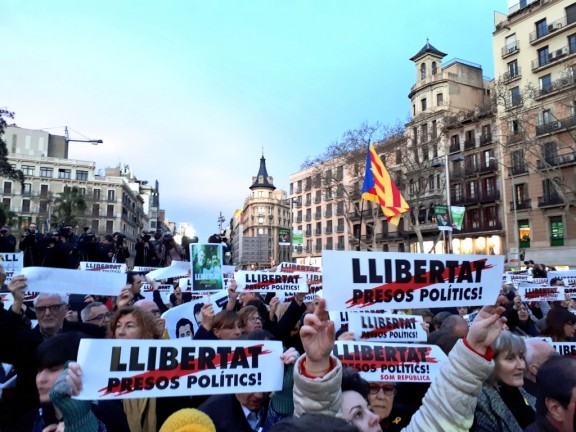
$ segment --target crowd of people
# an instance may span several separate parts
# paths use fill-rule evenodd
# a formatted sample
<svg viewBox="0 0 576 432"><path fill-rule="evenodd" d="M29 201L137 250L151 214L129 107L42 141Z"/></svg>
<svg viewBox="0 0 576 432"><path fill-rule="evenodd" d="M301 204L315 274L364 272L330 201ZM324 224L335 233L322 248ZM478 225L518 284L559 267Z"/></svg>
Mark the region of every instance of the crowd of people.
<svg viewBox="0 0 576 432"><path fill-rule="evenodd" d="M475 308L463 307L412 310L404 312L422 316L429 343L439 346L449 357L431 384L366 381L359 372L343 365L333 354L334 341L355 339L345 326L338 328L329 319L324 299L318 297L306 303L304 293L295 295L290 303L282 304L276 295L238 292L233 281L228 288L228 299L222 311L216 312L210 302L198 305L190 316L177 323L177 336L199 340L275 340L283 342L284 352L280 358L284 368L282 389L269 394L261 392L190 396L104 400L93 403L73 398L82 389L82 371L76 361L81 338L139 339L147 340L168 338L162 315L168 309L191 301L191 295L176 284L167 304L158 294L156 281L147 280L155 288L153 301L142 297L142 278L134 278L111 299L95 295L83 297L78 313L70 313L71 304L67 295L40 292L31 303L25 299L29 283L24 275L16 275L5 287L14 301L9 309L0 308L0 361L13 369L2 368L1 383L16 374L15 386L4 390L0 402L0 431L119 431L140 432L188 430L227 432L276 431L437 431L534 432L541 431L576 432L576 359L558 356L546 337L555 342L575 342L576 316L571 298L553 302L523 302L513 285L504 284L496 305ZM0 282L4 282L5 273L0 272ZM194 429L176 429L187 425Z"/></svg>

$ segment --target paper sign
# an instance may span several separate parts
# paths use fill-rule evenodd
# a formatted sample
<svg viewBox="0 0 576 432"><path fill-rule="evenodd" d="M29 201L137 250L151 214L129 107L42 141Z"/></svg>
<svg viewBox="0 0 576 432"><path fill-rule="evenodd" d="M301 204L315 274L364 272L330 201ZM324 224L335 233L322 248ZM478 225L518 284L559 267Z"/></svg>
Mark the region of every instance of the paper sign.
<svg viewBox="0 0 576 432"><path fill-rule="evenodd" d="M160 269L160 267L139 266L138 266L134 266L132 269L132 271L137 272L145 272L147 273Z"/></svg>
<svg viewBox="0 0 576 432"><path fill-rule="evenodd" d="M112 273L96 271L92 272L69 269L65 269L44 267L23 267L21 274L26 275L29 290L37 292L41 292L71 294L94 294L112 296L118 295L121 290L125 285L126 275L119 273Z"/></svg>
<svg viewBox="0 0 576 432"><path fill-rule="evenodd" d="M351 312L348 314L349 320L349 331L355 332L356 341L391 342L415 342L427 340L427 334L422 325L423 320L421 316L415 315L380 314Z"/></svg>
<svg viewBox="0 0 576 432"><path fill-rule="evenodd" d="M5 282L6 286L11 281L14 275L20 274L23 267L23 252L18 253L0 253L0 264L7 276Z"/></svg>
<svg viewBox="0 0 576 432"><path fill-rule="evenodd" d="M332 354L342 361L343 366L351 367L359 372L363 378L370 381L407 382L431 382L439 373L441 363L447 359L446 355L437 345L423 345L415 344L360 342L355 341L336 341Z"/></svg>
<svg viewBox="0 0 576 432"><path fill-rule="evenodd" d="M329 310L338 311L350 310L401 309L453 306L456 304L464 306L475 306L495 303L496 299L500 292L504 261L504 256L486 255L462 255L418 254L356 251L338 251L324 250L323 255L323 291Z"/></svg>
<svg viewBox="0 0 576 432"><path fill-rule="evenodd" d="M159 284L158 289L160 296L164 304L168 304L170 301L170 294L173 293L174 287L170 284ZM140 294L147 300L153 300L154 293L153 295L154 290L151 284L147 283L143 283L141 289Z"/></svg>
<svg viewBox="0 0 576 432"><path fill-rule="evenodd" d="M95 339L82 339L79 349L78 362L82 368L83 380L83 388L77 399L94 400L202 395L255 392L268 392L282 389L283 373L284 368L280 356L283 351L281 341L233 341L229 340L207 341L195 341L181 338L173 340Z"/></svg>
<svg viewBox="0 0 576 432"><path fill-rule="evenodd" d="M576 270L568 270L564 271L550 271L546 274L550 285L554 285L557 279L561 280L565 286L576 286Z"/></svg>
<svg viewBox="0 0 576 432"><path fill-rule="evenodd" d="M275 273L256 271L240 271L235 274L235 279L238 286L237 292L247 291L260 292L284 292L288 291L295 292L304 292L308 293L308 287L305 273Z"/></svg>
<svg viewBox="0 0 576 432"><path fill-rule="evenodd" d="M89 271L98 271L120 273L126 273L127 269L127 265L123 263L112 263L92 262L80 261L80 270Z"/></svg>
<svg viewBox="0 0 576 432"><path fill-rule="evenodd" d="M552 287L544 287L540 285L536 284L532 284L527 282L523 282L519 284L518 291L522 300L530 302L533 301L564 301L564 288L556 286Z"/></svg>
<svg viewBox="0 0 576 432"><path fill-rule="evenodd" d="M209 291L213 292L218 291L224 288L222 261L223 250L221 244L198 244L192 243L190 246L190 251L192 271L191 277L192 281L192 291Z"/></svg>
<svg viewBox="0 0 576 432"><path fill-rule="evenodd" d="M552 345L558 354L564 356L575 357L576 359L576 343L570 342L552 342Z"/></svg>
<svg viewBox="0 0 576 432"><path fill-rule="evenodd" d="M276 267L276 272L286 273L299 272L321 272L322 270L319 266L305 265L288 262L282 262Z"/></svg>

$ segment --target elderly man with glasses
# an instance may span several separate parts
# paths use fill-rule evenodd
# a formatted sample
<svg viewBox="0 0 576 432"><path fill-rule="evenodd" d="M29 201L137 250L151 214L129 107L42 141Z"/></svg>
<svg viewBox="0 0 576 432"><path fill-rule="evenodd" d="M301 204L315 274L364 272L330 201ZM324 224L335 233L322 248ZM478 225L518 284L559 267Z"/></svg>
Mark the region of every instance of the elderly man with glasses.
<svg viewBox="0 0 576 432"><path fill-rule="evenodd" d="M80 313L82 322L96 325L98 326L107 328L109 321L110 321L111 313L108 309L103 303L99 302L92 302L87 305L82 309Z"/></svg>
<svg viewBox="0 0 576 432"><path fill-rule="evenodd" d="M41 293L36 297L34 304L38 325L31 330L23 316L23 311L22 307L25 293L28 289L27 278L22 275L14 277L7 287L15 300L9 310L0 309L0 362L12 364L17 373L16 387L2 402L0 414L0 430L15 431L25 431L32 430L32 422L39 407L39 399L35 383L35 379L39 364L36 357L36 349L43 341L60 333L75 331L84 333L87 337L98 338L104 338L106 328L90 324L66 321L65 316L68 309L68 301L67 296L55 293ZM6 276L4 272L0 269L0 278L3 282Z"/></svg>

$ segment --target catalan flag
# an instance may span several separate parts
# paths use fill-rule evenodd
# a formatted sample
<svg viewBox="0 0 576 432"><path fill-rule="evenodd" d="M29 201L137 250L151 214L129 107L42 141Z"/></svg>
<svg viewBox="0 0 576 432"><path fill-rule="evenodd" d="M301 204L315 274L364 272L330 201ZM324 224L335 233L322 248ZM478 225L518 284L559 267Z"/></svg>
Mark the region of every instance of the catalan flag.
<svg viewBox="0 0 576 432"><path fill-rule="evenodd" d="M399 222L401 214L409 210L409 206L401 195L383 164L372 143L370 143L367 153L366 169L362 193L362 198L379 204L387 221L397 226Z"/></svg>

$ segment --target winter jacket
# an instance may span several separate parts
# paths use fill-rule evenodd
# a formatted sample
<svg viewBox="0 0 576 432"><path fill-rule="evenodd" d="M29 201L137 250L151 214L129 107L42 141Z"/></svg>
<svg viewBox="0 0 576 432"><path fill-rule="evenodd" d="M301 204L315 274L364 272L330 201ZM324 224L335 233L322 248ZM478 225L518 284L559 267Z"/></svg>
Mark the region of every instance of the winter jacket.
<svg viewBox="0 0 576 432"><path fill-rule="evenodd" d="M408 426L402 432L468 432L472 425L477 398L483 384L494 368L494 363L483 358L469 349L460 340L451 351L447 361L442 365L439 376L435 379L426 395L420 408L413 416ZM301 356L297 362L294 371L294 397L295 415L299 416L306 412L313 413L341 416L342 395L341 388L342 366L339 360L333 358L337 366L322 378L310 379L301 375L300 370L301 363L305 356Z"/></svg>

